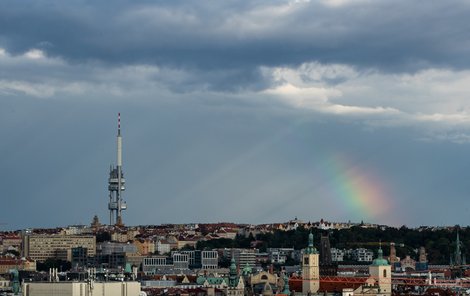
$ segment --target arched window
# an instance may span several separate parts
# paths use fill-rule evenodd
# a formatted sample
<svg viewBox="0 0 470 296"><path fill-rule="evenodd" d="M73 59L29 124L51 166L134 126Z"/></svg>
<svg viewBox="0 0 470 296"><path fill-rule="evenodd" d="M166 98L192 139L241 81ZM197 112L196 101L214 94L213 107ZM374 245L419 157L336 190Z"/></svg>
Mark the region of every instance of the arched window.
<svg viewBox="0 0 470 296"><path fill-rule="evenodd" d="M383 277L385 277L386 279L387 275L387 271L385 268L383 271Z"/></svg>

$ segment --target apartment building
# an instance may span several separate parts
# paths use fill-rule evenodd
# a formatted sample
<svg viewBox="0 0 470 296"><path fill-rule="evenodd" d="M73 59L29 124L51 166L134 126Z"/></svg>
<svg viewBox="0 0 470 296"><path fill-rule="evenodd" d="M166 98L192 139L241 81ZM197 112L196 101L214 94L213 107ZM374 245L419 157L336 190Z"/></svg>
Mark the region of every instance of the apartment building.
<svg viewBox="0 0 470 296"><path fill-rule="evenodd" d="M87 248L87 256L94 256L96 247L96 237L93 235L72 235L50 234L28 234L23 237L23 248L24 257L29 257L34 260L40 261L44 261L48 259L59 259L69 261L72 259L72 248L80 247Z"/></svg>

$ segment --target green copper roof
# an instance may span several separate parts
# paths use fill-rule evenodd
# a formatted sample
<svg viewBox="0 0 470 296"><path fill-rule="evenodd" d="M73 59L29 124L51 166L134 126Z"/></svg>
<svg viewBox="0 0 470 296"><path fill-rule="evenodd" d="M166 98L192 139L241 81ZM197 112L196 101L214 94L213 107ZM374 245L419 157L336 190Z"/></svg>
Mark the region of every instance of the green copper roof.
<svg viewBox="0 0 470 296"><path fill-rule="evenodd" d="M231 287L236 287L238 283L238 274L235 258L232 256L230 268L228 281L228 285Z"/></svg>
<svg viewBox="0 0 470 296"><path fill-rule="evenodd" d="M202 276L198 276L200 277L197 277L196 282L198 285L203 285L206 279L206 278Z"/></svg>
<svg viewBox="0 0 470 296"><path fill-rule="evenodd" d="M224 278L216 277L208 277L200 276L196 279L196 283L199 285L203 285L206 279L210 286L211 285L222 285L220 284L224 283Z"/></svg>
<svg viewBox="0 0 470 296"><path fill-rule="evenodd" d="M252 273L252 269L247 262L244 268L243 267L242 273L244 276L248 275Z"/></svg>
<svg viewBox="0 0 470 296"><path fill-rule="evenodd" d="M237 267L236 265L235 258L232 256L230 268L230 272L232 273L236 273L237 271Z"/></svg>
<svg viewBox="0 0 470 296"><path fill-rule="evenodd" d="M389 264L387 260L383 258L383 252L380 246L378 252L378 256L375 260L374 258L372 265L375 266L388 266Z"/></svg>
<svg viewBox="0 0 470 296"><path fill-rule="evenodd" d="M311 231L308 238L308 246L306 250L305 249L305 254L316 254L317 252L316 248L314 248L313 237L313 235Z"/></svg>

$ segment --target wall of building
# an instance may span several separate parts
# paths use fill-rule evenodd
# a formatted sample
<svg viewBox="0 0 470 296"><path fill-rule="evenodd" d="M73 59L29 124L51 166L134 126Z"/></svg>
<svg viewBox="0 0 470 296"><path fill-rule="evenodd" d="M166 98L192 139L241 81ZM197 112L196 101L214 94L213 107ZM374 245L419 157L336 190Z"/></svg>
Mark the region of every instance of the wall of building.
<svg viewBox="0 0 470 296"><path fill-rule="evenodd" d="M95 256L96 240L95 236L89 235L26 235L23 242L25 254L25 257L29 257L34 260L44 261L50 258L53 258L71 261L71 249L77 247L82 247L87 248L88 256Z"/></svg>
<svg viewBox="0 0 470 296"><path fill-rule="evenodd" d="M141 290L140 283L136 282L98 282L91 284L83 282L66 282L46 283L32 282L23 284L23 295L26 296L139 296Z"/></svg>

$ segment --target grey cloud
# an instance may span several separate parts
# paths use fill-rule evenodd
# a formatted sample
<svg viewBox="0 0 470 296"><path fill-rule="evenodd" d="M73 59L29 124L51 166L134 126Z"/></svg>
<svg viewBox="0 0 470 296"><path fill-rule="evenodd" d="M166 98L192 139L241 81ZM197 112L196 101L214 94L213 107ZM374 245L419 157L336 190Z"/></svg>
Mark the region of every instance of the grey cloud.
<svg viewBox="0 0 470 296"><path fill-rule="evenodd" d="M264 65L271 66L302 63L306 61L318 61L324 63L343 63L363 67L376 67L385 71L410 71L431 66L443 66L459 68L468 68L469 64L467 57L469 46L468 32L470 25L467 20L470 10L469 5L463 1L430 2L426 1L388 1L356 2L337 7L326 6L317 1L299 3L280 1L256 1L249 4L240 4L238 0L219 3L200 1L191 3L178 1L167 2L163 1L116 1L112 5L88 1L63 2L50 0L45 2L24 1L3 1L0 5L0 40L11 51L19 53L33 47L44 47L49 54L74 61L97 60L112 63L152 63L189 68L254 68Z"/></svg>

